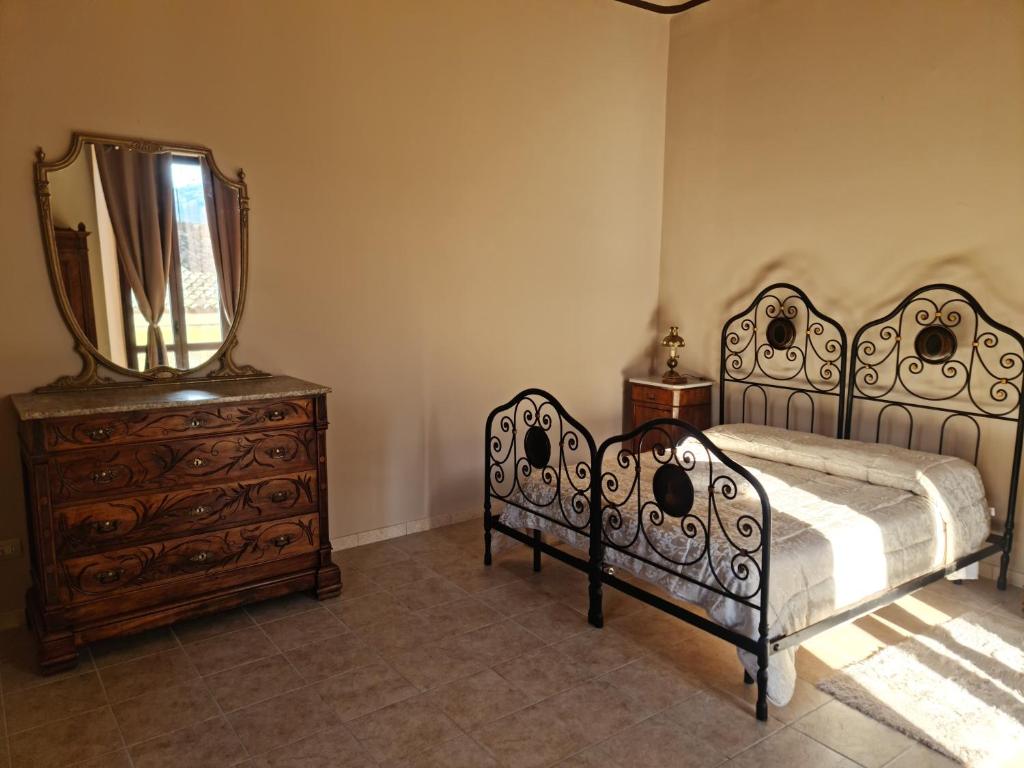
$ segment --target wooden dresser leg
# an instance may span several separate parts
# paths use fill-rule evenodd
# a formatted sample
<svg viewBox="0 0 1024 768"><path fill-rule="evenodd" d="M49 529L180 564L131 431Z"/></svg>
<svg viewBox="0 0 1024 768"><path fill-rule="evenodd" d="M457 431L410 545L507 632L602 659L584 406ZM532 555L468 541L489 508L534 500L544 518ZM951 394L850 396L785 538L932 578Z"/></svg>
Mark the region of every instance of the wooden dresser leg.
<svg viewBox="0 0 1024 768"><path fill-rule="evenodd" d="M336 597L341 593L342 583L339 567L333 563L318 568L316 580L316 597L320 600L324 600Z"/></svg>
<svg viewBox="0 0 1024 768"><path fill-rule="evenodd" d="M38 650L38 661L41 674L50 675L72 669L78 665L79 655L72 632L65 633L54 633L42 635L36 634Z"/></svg>

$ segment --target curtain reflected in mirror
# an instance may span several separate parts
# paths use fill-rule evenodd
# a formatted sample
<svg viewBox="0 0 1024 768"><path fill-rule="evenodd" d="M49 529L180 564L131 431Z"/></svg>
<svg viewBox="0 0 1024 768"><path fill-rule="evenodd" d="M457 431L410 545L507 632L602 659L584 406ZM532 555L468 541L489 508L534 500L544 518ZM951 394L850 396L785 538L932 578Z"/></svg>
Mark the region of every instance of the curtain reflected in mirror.
<svg viewBox="0 0 1024 768"><path fill-rule="evenodd" d="M75 322L102 355L121 367L142 371L162 366L184 370L202 366L219 351L237 314L242 278L241 228L238 190L214 172L203 154L163 150L141 144L98 143L89 141L72 164L49 173L50 206L62 286Z"/></svg>

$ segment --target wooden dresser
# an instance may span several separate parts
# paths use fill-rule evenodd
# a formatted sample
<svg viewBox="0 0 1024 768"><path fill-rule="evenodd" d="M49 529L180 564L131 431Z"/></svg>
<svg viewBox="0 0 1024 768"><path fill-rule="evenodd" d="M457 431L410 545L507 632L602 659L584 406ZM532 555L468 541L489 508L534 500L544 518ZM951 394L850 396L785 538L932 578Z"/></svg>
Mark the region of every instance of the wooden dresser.
<svg viewBox="0 0 1024 768"><path fill-rule="evenodd" d="M233 381L202 381L12 396L19 419L33 584L27 594L26 615L39 643L40 666L45 673L75 665L80 644L125 634L299 590L313 590L320 599L340 593L340 572L332 561L328 526L325 445L327 388L289 377L268 377Z"/></svg>
<svg viewBox="0 0 1024 768"><path fill-rule="evenodd" d="M633 377L627 381L628 406L626 416L626 431L630 430L648 421L661 418L676 418L687 422L703 431L711 426L711 381L691 377L686 384L665 384L657 377Z"/></svg>

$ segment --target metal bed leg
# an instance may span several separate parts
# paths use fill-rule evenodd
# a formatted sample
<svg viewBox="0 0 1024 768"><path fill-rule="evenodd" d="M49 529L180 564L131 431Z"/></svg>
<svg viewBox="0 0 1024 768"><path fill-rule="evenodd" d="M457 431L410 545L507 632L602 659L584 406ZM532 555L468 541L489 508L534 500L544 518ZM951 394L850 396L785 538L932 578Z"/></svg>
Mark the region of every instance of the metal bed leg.
<svg viewBox="0 0 1024 768"><path fill-rule="evenodd" d="M997 588L1002 591L1007 590L1007 573L1009 564L1010 554L1009 544L1004 549L1001 556L999 573L997 581ZM1008 527L1011 531L1013 529ZM1008 533L1007 535L1013 535Z"/></svg>
<svg viewBox="0 0 1024 768"><path fill-rule="evenodd" d="M744 668L743 679L744 684L749 685L754 684L755 680L754 678L750 676L749 672Z"/></svg>
<svg viewBox="0 0 1024 768"><path fill-rule="evenodd" d="M541 550L539 546L542 540L542 532L538 529L533 529L533 539L535 543L533 550L533 572L541 572Z"/></svg>
<svg viewBox="0 0 1024 768"><path fill-rule="evenodd" d="M491 548L492 542L491 519L490 509L485 507L484 516L484 565L489 567L492 563L492 557Z"/></svg>
<svg viewBox="0 0 1024 768"><path fill-rule="evenodd" d="M767 694L768 666L768 654L766 648L758 653L757 691L756 712L756 718L760 721L767 721L768 717Z"/></svg>
<svg viewBox="0 0 1024 768"><path fill-rule="evenodd" d="M592 572L590 575L589 586L589 598L588 621L591 625L597 628L603 628L602 584L601 579Z"/></svg>

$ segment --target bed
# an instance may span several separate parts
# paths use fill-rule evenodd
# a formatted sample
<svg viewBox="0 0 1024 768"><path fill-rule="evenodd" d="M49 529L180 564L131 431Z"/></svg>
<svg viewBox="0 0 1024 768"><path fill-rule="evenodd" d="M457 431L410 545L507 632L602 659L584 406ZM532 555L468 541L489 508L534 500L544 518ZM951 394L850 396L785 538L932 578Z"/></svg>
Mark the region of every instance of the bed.
<svg viewBox="0 0 1024 768"><path fill-rule="evenodd" d="M762 290L748 308L728 320L722 331L720 414L739 418L702 432L678 420L660 419L597 445L585 427L544 390L527 390L493 411L487 425L485 500L485 563L491 563L492 530L533 546L537 568L543 551L589 573L590 623L602 626L601 587L610 585L736 645L748 681L758 683L756 716L766 719L768 702L785 705L794 690L794 650L803 640L993 554L1001 554L999 588L1005 588L1021 447L1021 386L1024 375L1024 338L991 320L969 295L949 285L926 286L907 297L889 314L860 328L849 351L844 330L794 286L779 283ZM1005 485L1002 533L992 534L988 488ZM984 483L977 465L990 454L1014 456L1009 476L997 469ZM549 545L543 531L587 553L586 559ZM654 585L678 600L670 600L637 584ZM616 568L639 578L623 580Z"/></svg>

